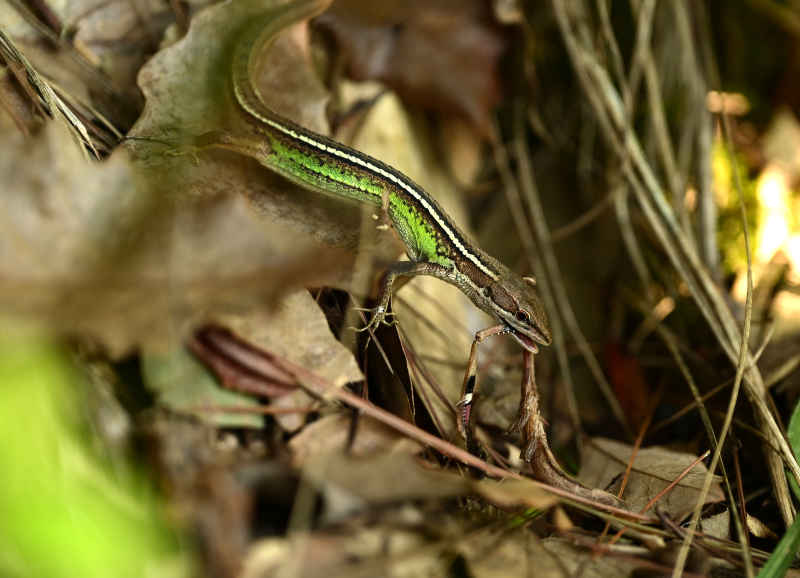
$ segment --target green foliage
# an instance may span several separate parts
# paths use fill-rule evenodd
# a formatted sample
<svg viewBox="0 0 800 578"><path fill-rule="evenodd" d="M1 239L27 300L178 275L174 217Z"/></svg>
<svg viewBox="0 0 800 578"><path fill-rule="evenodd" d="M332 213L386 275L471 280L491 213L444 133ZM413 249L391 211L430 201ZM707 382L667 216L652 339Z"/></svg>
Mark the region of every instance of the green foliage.
<svg viewBox="0 0 800 578"><path fill-rule="evenodd" d="M767 563L758 574L758 578L778 578L784 576L790 565L794 560L800 547L800 518L796 518L794 522L784 535L771 555ZM788 438L796 458L800 459L800 402L795 407L790 420L788 431ZM792 486L796 497L800 498L797 484L792 480Z"/></svg>
<svg viewBox="0 0 800 578"><path fill-rule="evenodd" d="M800 402L798 402L791 416L787 432L788 440L797 459L800 459ZM790 484L797 500L800 502L800 488L792 476L790 476Z"/></svg>
<svg viewBox="0 0 800 578"><path fill-rule="evenodd" d="M91 450L77 418L80 414L77 378L63 352L44 339L5 334L0 337L0 477L3 487L0 493L0 576L84 577L164 575L152 571L164 566L165 557L175 550L175 542L163 524L152 492L138 481L113 479Z"/></svg>

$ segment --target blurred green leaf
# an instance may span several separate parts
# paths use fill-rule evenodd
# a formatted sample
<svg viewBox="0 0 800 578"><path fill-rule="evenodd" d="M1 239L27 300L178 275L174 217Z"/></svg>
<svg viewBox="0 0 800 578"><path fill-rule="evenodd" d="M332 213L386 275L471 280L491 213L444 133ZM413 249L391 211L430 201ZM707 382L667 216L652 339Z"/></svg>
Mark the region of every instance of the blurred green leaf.
<svg viewBox="0 0 800 578"><path fill-rule="evenodd" d="M796 555L800 546L800 519L795 519L795 521L780 541L767 562L758 574L758 578L776 578L783 577Z"/></svg>
<svg viewBox="0 0 800 578"><path fill-rule="evenodd" d="M164 524L152 490L137 480L119 480L111 476L91 451L89 441L81 428L77 377L63 352L45 339L12 334L0 331L0 476L4 488L0 495L0 574L4 576L68 577L79 576L85 577L162 575L166 558L177 551L175 539Z"/></svg>
<svg viewBox="0 0 800 578"><path fill-rule="evenodd" d="M794 560L800 547L800 518L797 518L775 548L766 564L758 574L758 578L778 578L784 576L790 565ZM788 428L788 439L796 457L800 457L800 403L797 403L791 417ZM797 498L800 499L800 495L796 481L790 477L791 486Z"/></svg>
<svg viewBox="0 0 800 578"><path fill-rule="evenodd" d="M800 460L800 403L799 401L795 407L789 422L787 435L791 447L796 458ZM800 488L793 476L789 476L790 485L794 493L797 500L800 501Z"/></svg>

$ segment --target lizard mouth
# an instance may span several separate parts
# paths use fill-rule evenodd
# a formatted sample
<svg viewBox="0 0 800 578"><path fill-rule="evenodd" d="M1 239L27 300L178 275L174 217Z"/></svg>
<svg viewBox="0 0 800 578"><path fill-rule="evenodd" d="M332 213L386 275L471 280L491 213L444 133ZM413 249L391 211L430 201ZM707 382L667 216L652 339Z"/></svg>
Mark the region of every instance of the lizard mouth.
<svg viewBox="0 0 800 578"><path fill-rule="evenodd" d="M508 331L521 346L525 349L532 353L538 353L539 350L536 341L530 337L521 333L517 330L507 324L506 326Z"/></svg>

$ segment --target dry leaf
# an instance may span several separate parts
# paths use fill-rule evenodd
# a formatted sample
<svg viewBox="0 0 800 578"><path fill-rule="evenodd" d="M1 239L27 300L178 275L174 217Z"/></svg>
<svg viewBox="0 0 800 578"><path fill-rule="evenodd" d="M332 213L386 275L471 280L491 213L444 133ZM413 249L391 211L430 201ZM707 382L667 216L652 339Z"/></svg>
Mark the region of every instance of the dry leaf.
<svg viewBox="0 0 800 578"><path fill-rule="evenodd" d="M696 456L659 447L641 448L636 456L623 499L632 511L641 511L649 501L674 480L695 460ZM592 438L586 446L578 479L588 487L603 488L615 494L632 452L632 445L604 438ZM679 520L694 509L707 469L701 461L676 486L658 502L658 507L674 519ZM706 503L720 502L725 498L717 476L706 498Z"/></svg>
<svg viewBox="0 0 800 578"><path fill-rule="evenodd" d="M363 376L352 354L333 335L323 314L314 300L305 289L286 296L274 307L250 307L240 312L215 315L210 321L229 329L240 338L257 348L265 350L299 365L321 377L336 387L341 387L348 383L362 381ZM313 400L301 388L293 392L274 400L273 404L285 407L301 407L310 405ZM279 414L274 417L286 431L293 431L299 428L306 419L303 414Z"/></svg>
<svg viewBox="0 0 800 578"><path fill-rule="evenodd" d="M636 561L631 559L617 559L607 556L595 557L591 551L582 549L560 539L550 538L542 540L530 532L518 528L506 532L490 534L484 533L461 540L458 546L459 553L465 558L470 576L477 578L499 578L511 575L526 576L534 576L538 578L560 578L573 575L580 569L580 575L584 578L615 578L631 575L631 571L636 567Z"/></svg>
<svg viewBox="0 0 800 578"><path fill-rule="evenodd" d="M559 576L580 574L583 578L614 578L634 576L634 569L648 563L638 561L635 557L628 554L623 556L603 555L599 556L587 548L581 548L565 540L557 538L547 538L541 542L544 553L540 559L544 561L549 559L553 565L556 560L560 569ZM671 569L667 566L661 566L665 573Z"/></svg>
<svg viewBox="0 0 800 578"><path fill-rule="evenodd" d="M774 540L778 540L779 536L760 520L754 516L747 514L746 519L746 524L749 531L752 535L758 538L766 538Z"/></svg>
<svg viewBox="0 0 800 578"><path fill-rule="evenodd" d="M266 350L309 369L337 386L364 379L353 357L331 333L324 316L306 290L285 296L275 307L249 307L244 313L229 313L212 316L217 325L224 326L255 347ZM218 426L239 427L260 427L264 423L260 415L243 413L243 409L259 405L253 397L223 389L209 371L178 345L166 350L159 348L146 348L143 362L145 383L159 394L159 404L179 412L192 414ZM272 400L272 405L286 407L308 407L313 401L300 387L292 392ZM299 428L306 419L303 413L275 414L274 419L288 432ZM237 406L238 412L222 412L224 406Z"/></svg>
<svg viewBox="0 0 800 578"><path fill-rule="evenodd" d="M491 112L500 97L498 71L499 59L505 47L505 40L485 3L451 0L393 3L369 3L339 0L326 14L317 19L318 24L330 30L344 53L352 76L358 80L379 80L397 92L404 101L447 113L455 112L466 117L484 132L488 131Z"/></svg>
<svg viewBox="0 0 800 578"><path fill-rule="evenodd" d="M348 454L357 458L382 453L408 452L416 455L423 449L421 445L374 419L364 415L357 417L347 412L340 412L335 414L324 416L305 427L289 441L289 447L292 452L292 462L295 467L302 468L307 461L315 456L347 450ZM351 426L354 419L357 419L355 435L351 442Z"/></svg>
<svg viewBox="0 0 800 578"><path fill-rule="evenodd" d="M424 533L403 528L419 521L419 515L414 512L407 516L405 512L390 511L385 521L367 526L361 525L355 528L344 526L330 532L318 531L304 535L302 539L274 539L262 540L254 543L246 560L242 574L242 578L261 578L267 576L278 576L285 572L299 578L371 578L377 576L389 578L402 578L412 576L447 576L450 562L446 557L420 555L429 539Z"/></svg>
<svg viewBox="0 0 800 578"><path fill-rule="evenodd" d="M323 454L316 454L307 461L303 470L304 475L321 487L330 489L356 499L362 504L376 504L418 499L451 497L463 495L470 491L471 482L459 474L424 466L406 447L400 451L377 453L364 458L353 457L343 452Z"/></svg>
<svg viewBox="0 0 800 578"><path fill-rule="evenodd" d="M723 539L730 539L730 514L727 510L700 520L700 530L707 535Z"/></svg>
<svg viewBox="0 0 800 578"><path fill-rule="evenodd" d="M141 363L144 384L157 395L158 406L180 413L192 415L210 424L219 427L247 427L258 428L263 426L264 417L256 413L225 412L214 409L220 407L255 408L260 404L252 397L223 389L205 367L182 347L178 346L165 354L143 354Z"/></svg>
<svg viewBox="0 0 800 578"><path fill-rule="evenodd" d="M552 522L558 531L562 533L567 532L573 529L574 525L569 517L563 508L559 506L554 509L552 517Z"/></svg>

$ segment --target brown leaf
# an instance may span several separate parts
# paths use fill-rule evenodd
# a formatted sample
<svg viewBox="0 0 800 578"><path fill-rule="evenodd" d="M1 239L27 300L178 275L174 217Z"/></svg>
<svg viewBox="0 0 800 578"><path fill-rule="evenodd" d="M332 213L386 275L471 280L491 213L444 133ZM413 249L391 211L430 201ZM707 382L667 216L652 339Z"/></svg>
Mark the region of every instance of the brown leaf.
<svg viewBox="0 0 800 578"><path fill-rule="evenodd" d="M723 539L730 539L730 512L727 510L700 520L700 528L703 533L707 535Z"/></svg>
<svg viewBox="0 0 800 578"><path fill-rule="evenodd" d="M627 554L619 557L608 555L599 556L588 548L583 549L565 540L557 538L548 538L540 542L544 553L536 560L541 560L545 564L555 566L560 569L557 576L572 575L579 573L584 578L616 578L626 576L633 576L633 570L642 564L634 557ZM670 568L662 565L662 571L667 572Z"/></svg>
<svg viewBox="0 0 800 578"><path fill-rule="evenodd" d="M239 337L256 347L270 352L305 368L338 387L363 380L363 376L352 354L333 335L321 310L308 292L303 290L285 296L274 308L249 307L243 312L215 315L212 321L229 329ZM312 400L301 388L272 402L287 407L309 406ZM306 418L301 414L279 414L274 417L286 431L293 431L300 427Z"/></svg>
<svg viewBox="0 0 800 578"><path fill-rule="evenodd" d="M479 578L499 578L512 575L517 576L534 576L538 578L560 578L577 574L585 578L614 578L631 575L631 571L636 567L636 559L617 559L607 556L597 556L587 549L582 549L561 539L554 538L540 539L531 532L519 529L494 535L481 534L463 539L458 544L458 551L466 560L470 575Z"/></svg>
<svg viewBox="0 0 800 578"><path fill-rule="evenodd" d="M488 129L491 111L499 100L498 61L505 47L505 41L484 2L456 0L417 1L398 3L370 3L357 0L339 0L328 12L317 19L318 24L331 31L345 55L352 76L357 80L379 80L393 89L405 100L426 108L465 116L486 133Z"/></svg>
<svg viewBox="0 0 800 578"><path fill-rule="evenodd" d="M303 290L283 297L275 307L251 306L241 313L221 313L211 316L211 321L230 330L240 338L258 348L270 351L283 358L303 366L337 386L364 379L351 353L332 335L324 315L307 291ZM257 405L255 398L222 389L206 368L178 346L164 351L160 348L147 348L144 360L144 374L147 385L159 393L159 404L175 411L195 415L218 426L241 427L259 427L264 424L261 415L219 411L226 406L245 408ZM312 404L311 398L298 387L292 392L272 400L273 406L294 407L306 407ZM286 431L294 431L303 424L305 417L302 413L275 414L274 418Z"/></svg>
<svg viewBox="0 0 800 578"><path fill-rule="evenodd" d="M145 385L156 394L158 405L176 412L191 415L209 424L219 427L247 427L258 428L263 427L264 420L262 416L256 413L210 411L207 407L234 406L241 408L255 407L259 405L257 400L249 396L222 389L206 368L202 365L182 347L176 347L164 355L142 354L142 372Z"/></svg>
<svg viewBox="0 0 800 578"><path fill-rule="evenodd" d="M335 414L324 416L305 427L289 441L289 447L293 454L292 462L295 467L302 468L307 461L318 455L339 452L346 448L349 454L355 457L363 457L380 453L395 453L401 451L416 453L422 450L422 446L374 419L366 416L357 417L348 412L340 412ZM351 427L354 419L357 419L355 436L350 444Z"/></svg>
<svg viewBox="0 0 800 578"><path fill-rule="evenodd" d="M346 494L341 498L352 505L354 497L361 503L376 504L418 499L450 497L464 495L470 491L470 482L459 474L424 466L406 447L400 451L375 453L365 458L354 457L344 452L317 454L304 465L304 475L326 490ZM343 510L351 508L341 508L331 505L334 509Z"/></svg>
<svg viewBox="0 0 800 578"><path fill-rule="evenodd" d="M675 479L695 460L696 456L659 447L641 448L637 454L623 498L632 511L641 511L648 502ZM630 445L604 438L593 438L587 445L578 479L589 487L604 488L615 494L633 449ZM680 483L658 502L659 508L674 519L679 520L694 509L707 469L701 461L682 479ZM724 498L717 476L704 503L721 502Z"/></svg>

